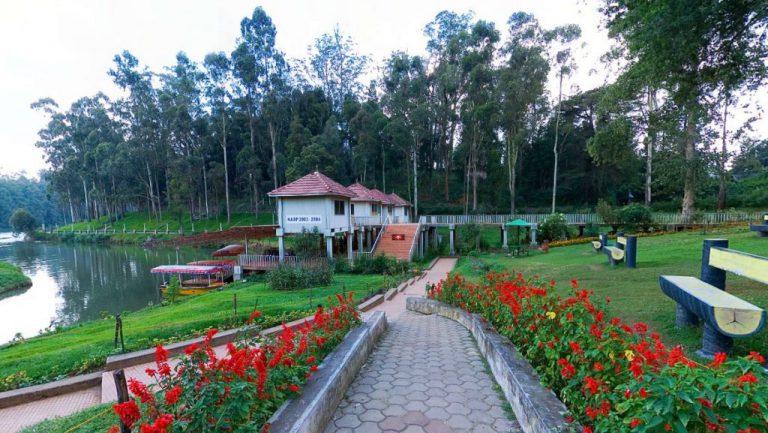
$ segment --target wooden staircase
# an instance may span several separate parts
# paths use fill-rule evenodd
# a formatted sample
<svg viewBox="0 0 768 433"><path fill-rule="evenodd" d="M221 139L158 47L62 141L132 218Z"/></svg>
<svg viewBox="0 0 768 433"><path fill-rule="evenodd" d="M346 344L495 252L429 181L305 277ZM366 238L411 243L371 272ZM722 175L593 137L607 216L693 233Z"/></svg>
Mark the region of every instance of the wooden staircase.
<svg viewBox="0 0 768 433"><path fill-rule="evenodd" d="M418 224L391 224L386 226L379 240L373 255L385 255L395 257L401 260L411 260L410 253L416 239L416 232L418 228Z"/></svg>

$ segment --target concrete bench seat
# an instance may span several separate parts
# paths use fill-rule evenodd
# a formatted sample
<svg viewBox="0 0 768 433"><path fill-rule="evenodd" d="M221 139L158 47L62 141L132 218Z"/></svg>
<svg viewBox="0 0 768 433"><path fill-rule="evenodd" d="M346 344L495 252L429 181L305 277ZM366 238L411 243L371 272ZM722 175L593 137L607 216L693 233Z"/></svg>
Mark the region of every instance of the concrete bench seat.
<svg viewBox="0 0 768 433"><path fill-rule="evenodd" d="M700 356L711 358L718 352L729 353L733 345L733 338L748 337L760 332L765 327L766 315L765 310L725 291L725 273L728 271L768 285L768 258L753 255L733 250L727 249L728 240L705 240L702 256L701 279L688 276L660 276L659 281L662 292L677 302L676 325L680 327L698 324L701 319L704 323L703 347L697 352Z"/></svg>
<svg viewBox="0 0 768 433"><path fill-rule="evenodd" d="M624 261L628 268L636 268L636 256L637 240L636 236L624 236L620 233L617 237L615 246L605 246L601 249L608 257L609 263L613 266Z"/></svg>
<svg viewBox="0 0 768 433"><path fill-rule="evenodd" d="M758 233L758 236L763 237L768 237L768 224L751 224L749 227L750 231L754 231Z"/></svg>

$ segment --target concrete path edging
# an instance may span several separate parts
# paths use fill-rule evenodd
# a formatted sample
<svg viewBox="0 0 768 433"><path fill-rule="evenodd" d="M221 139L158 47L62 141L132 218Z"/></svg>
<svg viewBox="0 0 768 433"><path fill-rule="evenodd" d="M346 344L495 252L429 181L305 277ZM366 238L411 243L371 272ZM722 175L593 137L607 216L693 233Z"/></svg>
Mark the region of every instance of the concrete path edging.
<svg viewBox="0 0 768 433"><path fill-rule="evenodd" d="M339 403L345 395L346 391L374 349L377 341L387 327L386 315L382 312L373 312L361 327L350 332L336 349L327 356L320 365L318 370L305 385L299 398L286 402L270 419L269 433L315 433L323 431L332 418Z"/></svg>
<svg viewBox="0 0 768 433"><path fill-rule="evenodd" d="M533 367L514 348L510 341L501 335L486 321L482 317L431 299L409 297L406 301L406 309L424 314L436 314L456 321L469 330L476 340L481 352L487 361L494 377L512 408L519 423L525 433L543 433L564 432L576 426L567 422L564 415L568 410L552 391L543 387Z"/></svg>
<svg viewBox="0 0 768 433"><path fill-rule="evenodd" d="M366 312L378 305L384 302L384 294L379 294L374 296L373 296L364 302L358 305L358 310L362 312Z"/></svg>
<svg viewBox="0 0 768 433"><path fill-rule="evenodd" d="M0 409L14 406L30 402L86 389L100 384L101 380L102 372L99 372L71 377L43 384L30 386L0 393Z"/></svg>

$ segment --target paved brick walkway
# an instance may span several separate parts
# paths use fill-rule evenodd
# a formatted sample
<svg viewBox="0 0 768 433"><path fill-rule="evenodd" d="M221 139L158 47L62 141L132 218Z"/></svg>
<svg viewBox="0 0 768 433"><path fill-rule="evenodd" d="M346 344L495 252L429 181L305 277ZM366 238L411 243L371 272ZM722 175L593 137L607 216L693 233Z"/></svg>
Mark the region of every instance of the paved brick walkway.
<svg viewBox="0 0 768 433"><path fill-rule="evenodd" d="M95 405L100 403L101 392L99 387L95 387L85 390L45 399L8 408L0 409L0 432L7 433L15 432L42 420L59 416L64 416Z"/></svg>
<svg viewBox="0 0 768 433"><path fill-rule="evenodd" d="M432 272L391 301L382 305L381 309L387 311L389 329L345 395L325 433L361 433L384 432L428 433L469 432L475 433L522 432L519 426L503 409L503 402L494 387L495 383L486 371L484 361L470 333L457 322L438 316L426 316L404 310L406 295L423 295L426 282L434 282L443 276L445 268L452 268L453 263L438 263ZM397 315L392 314L399 305L403 308Z"/></svg>

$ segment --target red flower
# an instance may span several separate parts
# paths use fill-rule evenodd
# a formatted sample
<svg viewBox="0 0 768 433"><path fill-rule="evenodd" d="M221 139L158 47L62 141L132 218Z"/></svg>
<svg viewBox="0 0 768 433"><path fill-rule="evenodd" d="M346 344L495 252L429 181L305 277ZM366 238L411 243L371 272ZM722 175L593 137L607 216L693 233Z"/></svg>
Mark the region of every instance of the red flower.
<svg viewBox="0 0 768 433"><path fill-rule="evenodd" d="M198 347L198 343L194 343L184 349L185 354L190 355L197 351Z"/></svg>
<svg viewBox="0 0 768 433"><path fill-rule="evenodd" d="M140 412L138 406L134 400L126 401L128 402L113 405L113 409L120 419L122 423L131 428L135 422L141 418Z"/></svg>
<svg viewBox="0 0 768 433"><path fill-rule="evenodd" d="M629 426L632 428L633 428L637 426L643 422L640 419L636 418L635 418L630 422Z"/></svg>
<svg viewBox="0 0 768 433"><path fill-rule="evenodd" d="M128 387L130 391L140 399L142 403L149 403L154 402L154 395L150 391L145 384L131 377L128 381Z"/></svg>
<svg viewBox="0 0 768 433"><path fill-rule="evenodd" d="M204 340L206 343L210 343L210 342L216 333L218 333L218 329L216 328L212 328L214 329L209 330L206 335L204 339Z"/></svg>
<svg viewBox="0 0 768 433"><path fill-rule="evenodd" d="M578 288L578 283L576 279L572 279L570 282L572 287L575 289Z"/></svg>
<svg viewBox="0 0 768 433"><path fill-rule="evenodd" d="M161 364L162 363L167 362L169 353L168 352L163 346L158 344L156 347L155 356L155 360L157 364Z"/></svg>
<svg viewBox="0 0 768 433"><path fill-rule="evenodd" d="M120 428L117 426L112 426L108 429L107 433L120 433Z"/></svg>
<svg viewBox="0 0 768 433"><path fill-rule="evenodd" d="M593 366L593 369L596 371L603 371L604 369L603 365L599 362L595 362Z"/></svg>
<svg viewBox="0 0 768 433"><path fill-rule="evenodd" d="M640 388L638 392L638 395L642 398L647 398L648 394L648 393L645 388Z"/></svg>
<svg viewBox="0 0 768 433"><path fill-rule="evenodd" d="M576 342L569 342L569 345L573 353L579 355L583 354L583 352L580 347L580 345Z"/></svg>
<svg viewBox="0 0 768 433"><path fill-rule="evenodd" d="M711 409L713 407L711 402L707 399L703 398L698 398L699 403L703 406Z"/></svg>
<svg viewBox="0 0 768 433"><path fill-rule="evenodd" d="M248 324L252 323L257 317L262 316L262 314L260 311L256 310L254 311L253 311L246 322Z"/></svg>
<svg viewBox="0 0 768 433"><path fill-rule="evenodd" d="M757 383L758 381L757 377L755 377L753 373L748 373L738 378L738 382L739 381L743 383Z"/></svg>
<svg viewBox="0 0 768 433"><path fill-rule="evenodd" d="M746 358L754 361L760 364L762 364L766 362L765 358L758 353L759 352L752 351Z"/></svg>
<svg viewBox="0 0 768 433"><path fill-rule="evenodd" d="M583 431L583 433L593 433L593 429L592 428L588 426L584 426Z"/></svg>
<svg viewBox="0 0 768 433"><path fill-rule="evenodd" d="M297 392L301 389L296 385L294 384L291 384L290 383L289 388L292 392Z"/></svg>
<svg viewBox="0 0 768 433"><path fill-rule="evenodd" d="M727 356L726 354L721 352L717 352L714 357L714 359L708 366L712 368L717 368L727 360Z"/></svg>
<svg viewBox="0 0 768 433"><path fill-rule="evenodd" d="M165 394L165 405L171 406L175 404L178 400L183 390L181 386L177 385L172 389Z"/></svg>

